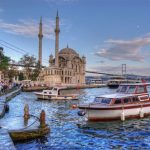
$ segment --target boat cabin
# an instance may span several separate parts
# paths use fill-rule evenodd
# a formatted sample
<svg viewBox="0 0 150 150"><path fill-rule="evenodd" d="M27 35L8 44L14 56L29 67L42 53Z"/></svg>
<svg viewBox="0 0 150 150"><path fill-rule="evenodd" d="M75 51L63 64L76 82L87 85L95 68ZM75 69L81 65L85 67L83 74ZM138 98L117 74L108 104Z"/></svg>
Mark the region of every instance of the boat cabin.
<svg viewBox="0 0 150 150"><path fill-rule="evenodd" d="M100 97L96 97L94 101L94 104L111 105L117 105L134 104L139 103L150 102L150 100L149 95L147 90L147 86L146 84L138 83L136 84L121 84L117 90L116 93L107 95L103 95Z"/></svg>
<svg viewBox="0 0 150 150"><path fill-rule="evenodd" d="M60 95L60 92L61 88L54 87L54 88L51 89L53 90L43 90L43 94L46 95L50 95L48 94L53 95Z"/></svg>

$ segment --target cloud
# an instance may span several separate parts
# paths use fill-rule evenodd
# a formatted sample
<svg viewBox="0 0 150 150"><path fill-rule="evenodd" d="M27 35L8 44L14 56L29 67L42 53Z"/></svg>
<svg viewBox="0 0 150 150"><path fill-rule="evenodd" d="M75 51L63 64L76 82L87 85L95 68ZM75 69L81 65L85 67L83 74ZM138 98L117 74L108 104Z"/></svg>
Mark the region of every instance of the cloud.
<svg viewBox="0 0 150 150"><path fill-rule="evenodd" d="M0 20L0 29L4 31L5 32L17 35L22 35L28 37L37 37L39 30L39 21L33 20L20 20L16 23L8 23L2 20ZM55 20L46 19L44 20L43 21L43 34L45 38L55 39L54 38L54 32L55 24Z"/></svg>
<svg viewBox="0 0 150 150"><path fill-rule="evenodd" d="M114 74L120 74L122 73L122 69L121 65L119 66L112 66L106 65L102 65L100 66L92 67L87 70L97 71L98 69L98 72L110 73L111 75L111 73ZM150 75L150 67L146 67L134 66L127 66L127 72L125 73L129 74L142 75L146 75L146 76Z"/></svg>
<svg viewBox="0 0 150 150"><path fill-rule="evenodd" d="M135 39L127 41L123 40L109 40L105 42L110 45L109 46L108 48L101 49L97 52L95 53L97 56L105 58L110 60L117 61L123 60L138 61L144 61L144 56L141 51L143 47L150 45L150 36L147 35L147 36L140 38Z"/></svg>

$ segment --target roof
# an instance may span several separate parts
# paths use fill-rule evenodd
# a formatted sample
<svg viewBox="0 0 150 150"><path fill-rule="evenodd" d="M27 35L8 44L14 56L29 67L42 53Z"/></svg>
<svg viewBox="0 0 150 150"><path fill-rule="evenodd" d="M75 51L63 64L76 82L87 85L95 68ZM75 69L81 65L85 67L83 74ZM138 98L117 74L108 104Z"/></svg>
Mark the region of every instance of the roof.
<svg viewBox="0 0 150 150"><path fill-rule="evenodd" d="M100 97L104 98L102 97L107 98L120 98L131 97L135 95L133 94L129 94L119 93L115 93L113 94L101 95Z"/></svg>
<svg viewBox="0 0 150 150"><path fill-rule="evenodd" d="M124 83L119 85L133 85L138 86L139 85L150 86L150 83Z"/></svg>
<svg viewBox="0 0 150 150"><path fill-rule="evenodd" d="M68 54L79 55L76 51L71 48L67 47L68 48L62 48L64 49L60 50L59 54Z"/></svg>

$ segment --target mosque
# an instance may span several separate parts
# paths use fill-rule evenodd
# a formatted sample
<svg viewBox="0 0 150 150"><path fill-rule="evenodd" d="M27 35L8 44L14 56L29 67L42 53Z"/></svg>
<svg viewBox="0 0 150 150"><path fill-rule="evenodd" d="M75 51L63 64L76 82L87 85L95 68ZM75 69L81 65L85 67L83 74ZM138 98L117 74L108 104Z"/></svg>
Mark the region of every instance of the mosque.
<svg viewBox="0 0 150 150"><path fill-rule="evenodd" d="M56 17L55 37L55 57L51 54L49 57L49 66L44 68L41 72L38 78L38 82L39 81L50 84L84 84L85 82L85 75L86 59L84 56L80 57L78 53L73 49L67 46L67 47L60 50L59 49L59 35L60 31L59 24L59 20L58 11ZM39 40L39 62L41 66L42 64L42 40L43 36L42 31L42 18L40 21L39 28L39 32L38 36Z"/></svg>

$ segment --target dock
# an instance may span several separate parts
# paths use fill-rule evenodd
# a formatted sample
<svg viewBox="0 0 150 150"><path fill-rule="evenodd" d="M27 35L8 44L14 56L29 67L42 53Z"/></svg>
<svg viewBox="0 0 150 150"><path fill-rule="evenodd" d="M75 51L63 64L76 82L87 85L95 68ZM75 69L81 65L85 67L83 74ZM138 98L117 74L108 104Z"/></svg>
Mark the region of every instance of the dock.
<svg viewBox="0 0 150 150"><path fill-rule="evenodd" d="M0 150L16 150L16 149L12 140L7 130L5 129L0 128Z"/></svg>
<svg viewBox="0 0 150 150"><path fill-rule="evenodd" d="M66 90L80 89L95 88L100 88L108 86L105 84L85 84L83 85L55 85L56 86L61 87L65 86L63 87L66 87ZM34 86L28 87L23 87L23 91L26 92L30 92L37 91L46 90L54 87L54 86L53 84L53 86L41 87L37 87L39 86L35 87Z"/></svg>
<svg viewBox="0 0 150 150"><path fill-rule="evenodd" d="M10 98L12 98L19 94L21 90L19 87L18 89L16 89L13 91L9 93L8 93L5 95L0 96L0 118L1 118L5 115L7 104L8 101L12 99Z"/></svg>

